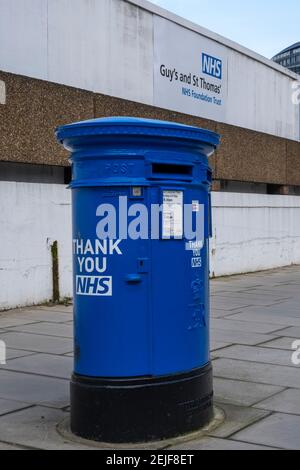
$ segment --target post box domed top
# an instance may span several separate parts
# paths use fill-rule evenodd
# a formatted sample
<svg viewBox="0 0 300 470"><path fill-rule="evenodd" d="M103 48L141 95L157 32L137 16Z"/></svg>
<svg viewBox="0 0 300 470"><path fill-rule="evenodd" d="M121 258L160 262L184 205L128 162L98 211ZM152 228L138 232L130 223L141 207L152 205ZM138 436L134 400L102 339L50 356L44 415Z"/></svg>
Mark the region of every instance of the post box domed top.
<svg viewBox="0 0 300 470"><path fill-rule="evenodd" d="M91 143L98 144L110 137L115 139L116 137L123 138L129 137L131 138L156 138L170 140L180 140L194 145L203 144L213 148L212 150L218 146L220 142L220 136L214 132L196 127L189 126L177 123L157 120L144 119L129 117L112 117L110 118L101 118L83 121L70 124L59 127L56 131L57 140L65 146L68 150L73 151L79 146L82 147Z"/></svg>

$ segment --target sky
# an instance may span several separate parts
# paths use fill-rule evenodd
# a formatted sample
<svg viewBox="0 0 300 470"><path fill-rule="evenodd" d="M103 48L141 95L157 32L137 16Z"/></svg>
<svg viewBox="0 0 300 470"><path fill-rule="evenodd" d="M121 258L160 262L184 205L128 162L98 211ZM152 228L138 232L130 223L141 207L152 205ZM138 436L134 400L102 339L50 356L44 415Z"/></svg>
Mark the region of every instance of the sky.
<svg viewBox="0 0 300 470"><path fill-rule="evenodd" d="M255 0L248 1L238 0L150 0L154 3L217 33L255 51L256 52L268 58L271 58L283 49L299 41L300 41L300 0Z"/></svg>

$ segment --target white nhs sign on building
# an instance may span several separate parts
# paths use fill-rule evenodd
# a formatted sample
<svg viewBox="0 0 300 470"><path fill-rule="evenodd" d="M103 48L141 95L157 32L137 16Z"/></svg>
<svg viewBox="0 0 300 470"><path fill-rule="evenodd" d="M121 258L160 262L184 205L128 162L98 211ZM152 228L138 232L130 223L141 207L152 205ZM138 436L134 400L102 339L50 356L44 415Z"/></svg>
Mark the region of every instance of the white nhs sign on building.
<svg viewBox="0 0 300 470"><path fill-rule="evenodd" d="M211 56L204 53L202 53L202 72L218 79L222 79L222 60L219 59Z"/></svg>

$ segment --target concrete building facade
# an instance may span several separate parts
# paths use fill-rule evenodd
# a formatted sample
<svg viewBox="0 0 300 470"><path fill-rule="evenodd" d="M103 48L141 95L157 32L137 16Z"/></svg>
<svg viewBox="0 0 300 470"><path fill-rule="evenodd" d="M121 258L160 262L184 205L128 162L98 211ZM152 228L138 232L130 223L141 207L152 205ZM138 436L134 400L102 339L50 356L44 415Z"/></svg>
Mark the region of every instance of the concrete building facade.
<svg viewBox="0 0 300 470"><path fill-rule="evenodd" d="M214 233L211 245L211 273L216 276L247 272L300 263L300 88L297 75L241 46L174 15L144 0L0 0L0 80L2 93L0 103L0 285L0 309L43 302L51 299L53 287L53 242L58 242L60 297L68 297L72 295L71 262L71 228L70 195L66 187L70 179L70 169L66 153L55 143L54 127L70 122L97 117L124 115L170 120L203 127L221 133L223 143L210 162L214 171L213 194Z"/></svg>

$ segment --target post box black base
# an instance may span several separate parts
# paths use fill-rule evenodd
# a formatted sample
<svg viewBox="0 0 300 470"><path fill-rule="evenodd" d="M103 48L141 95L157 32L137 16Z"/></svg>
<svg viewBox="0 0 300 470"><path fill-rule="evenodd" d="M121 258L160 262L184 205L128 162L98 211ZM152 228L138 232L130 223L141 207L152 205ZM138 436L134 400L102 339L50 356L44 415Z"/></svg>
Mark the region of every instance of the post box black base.
<svg viewBox="0 0 300 470"><path fill-rule="evenodd" d="M194 370L189 373L155 378L101 379L73 375L71 383L71 429L74 434L86 439L103 442L120 443L127 443L146 442L176 437L196 431L210 422L213 417L213 401L212 368L210 364L203 368Z"/></svg>

